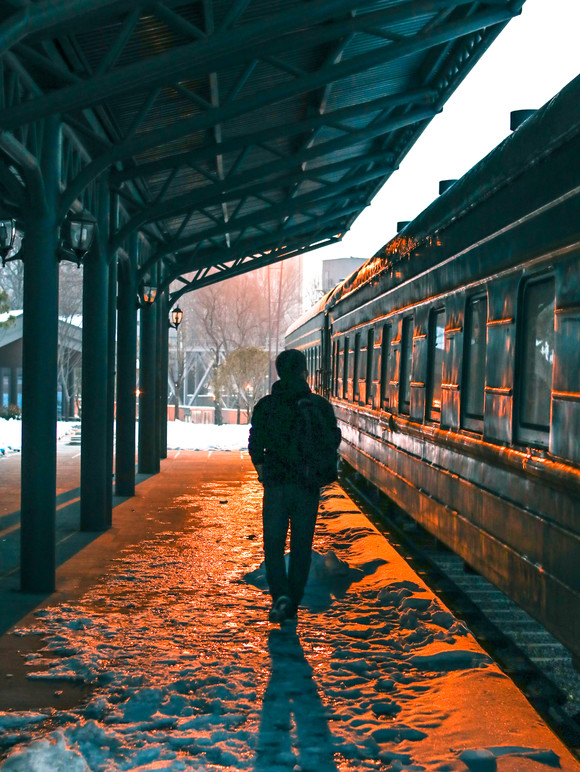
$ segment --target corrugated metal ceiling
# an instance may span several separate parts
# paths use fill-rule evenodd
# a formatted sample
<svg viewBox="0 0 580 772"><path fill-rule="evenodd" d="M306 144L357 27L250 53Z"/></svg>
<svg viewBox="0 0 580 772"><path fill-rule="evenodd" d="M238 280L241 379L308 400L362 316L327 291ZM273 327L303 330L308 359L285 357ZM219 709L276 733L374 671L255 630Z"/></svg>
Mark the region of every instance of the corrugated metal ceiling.
<svg viewBox="0 0 580 772"><path fill-rule="evenodd" d="M79 131L100 173L108 164L114 188L122 194L124 218L115 242L120 246L133 227L145 228L163 261L165 284L186 271L195 277L189 288L280 259L284 255L340 238L396 167L427 124L509 19L519 11L524 0L361 0L350 3L340 0L222 0L141 2L86 0L75 18L66 13L67 2L29 25L31 30L6 48L6 67L28 74L37 92L20 104L4 104L0 126L10 131L57 111ZM90 145L96 121L105 143ZM17 15L4 12L4 30ZM228 270L207 271L218 264Z"/></svg>

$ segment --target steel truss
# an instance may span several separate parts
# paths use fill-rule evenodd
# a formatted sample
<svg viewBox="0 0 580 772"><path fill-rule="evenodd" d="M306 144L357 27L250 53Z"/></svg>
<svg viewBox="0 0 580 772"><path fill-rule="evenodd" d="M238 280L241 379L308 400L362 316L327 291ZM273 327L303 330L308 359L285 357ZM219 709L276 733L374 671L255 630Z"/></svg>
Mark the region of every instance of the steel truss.
<svg viewBox="0 0 580 772"><path fill-rule="evenodd" d="M44 0L7 15L0 27L2 75L1 130L37 158L44 118L60 114L67 135L63 148L63 181L58 214L61 220L70 207L94 208L95 182L106 170L121 205L118 226L111 231L111 251L125 246L132 232L140 229L151 246L147 269L158 264L166 286L179 275L216 266L211 275L221 278L223 264L233 264L268 247L277 249L285 231L297 249L340 237L393 171L410 146L461 79L509 19L519 12L524 0L406 0L384 8L375 0L315 0L291 3L271 14L264 0L123 2L108 0L70 0L56 4ZM17 190L8 163L0 166L0 188ZM17 194L8 197L16 210L21 202ZM252 258L256 268L268 258ZM393 88L393 75L402 83Z"/></svg>

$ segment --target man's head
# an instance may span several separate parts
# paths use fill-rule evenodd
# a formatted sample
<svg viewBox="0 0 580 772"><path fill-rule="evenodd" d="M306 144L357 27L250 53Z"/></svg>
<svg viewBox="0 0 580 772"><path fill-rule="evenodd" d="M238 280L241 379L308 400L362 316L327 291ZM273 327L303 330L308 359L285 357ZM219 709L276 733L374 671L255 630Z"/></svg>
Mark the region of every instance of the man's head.
<svg viewBox="0 0 580 772"><path fill-rule="evenodd" d="M284 381L290 380L294 380L298 378L304 378L308 370L306 357L303 352L296 349L289 349L281 352L276 359L275 364L279 378Z"/></svg>

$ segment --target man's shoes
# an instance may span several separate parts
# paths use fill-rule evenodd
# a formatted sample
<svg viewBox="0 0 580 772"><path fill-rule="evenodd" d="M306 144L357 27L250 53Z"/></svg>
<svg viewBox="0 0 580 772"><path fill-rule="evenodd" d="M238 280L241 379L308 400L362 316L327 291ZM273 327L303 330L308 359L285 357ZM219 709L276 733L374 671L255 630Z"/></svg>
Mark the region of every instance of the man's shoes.
<svg viewBox="0 0 580 772"><path fill-rule="evenodd" d="M280 623L287 619L293 613L295 609L294 605L289 597L285 595L281 595L273 604L269 613L269 621L272 623Z"/></svg>

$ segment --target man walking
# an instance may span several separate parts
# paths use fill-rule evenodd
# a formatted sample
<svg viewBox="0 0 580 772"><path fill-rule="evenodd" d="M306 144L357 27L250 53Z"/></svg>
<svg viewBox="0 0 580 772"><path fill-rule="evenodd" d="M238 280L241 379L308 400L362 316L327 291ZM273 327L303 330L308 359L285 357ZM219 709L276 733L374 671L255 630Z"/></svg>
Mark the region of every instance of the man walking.
<svg viewBox="0 0 580 772"><path fill-rule="evenodd" d="M272 392L257 403L253 413L249 439L249 453L264 488L263 507L263 533L266 574L272 601L269 619L273 623L295 618L308 577L321 486L336 479L336 453L341 437L331 404L321 396L312 393L306 380L308 374L306 356L296 348L280 352L275 364L280 380L273 384ZM287 572L284 554L287 534L290 525L290 560Z"/></svg>

